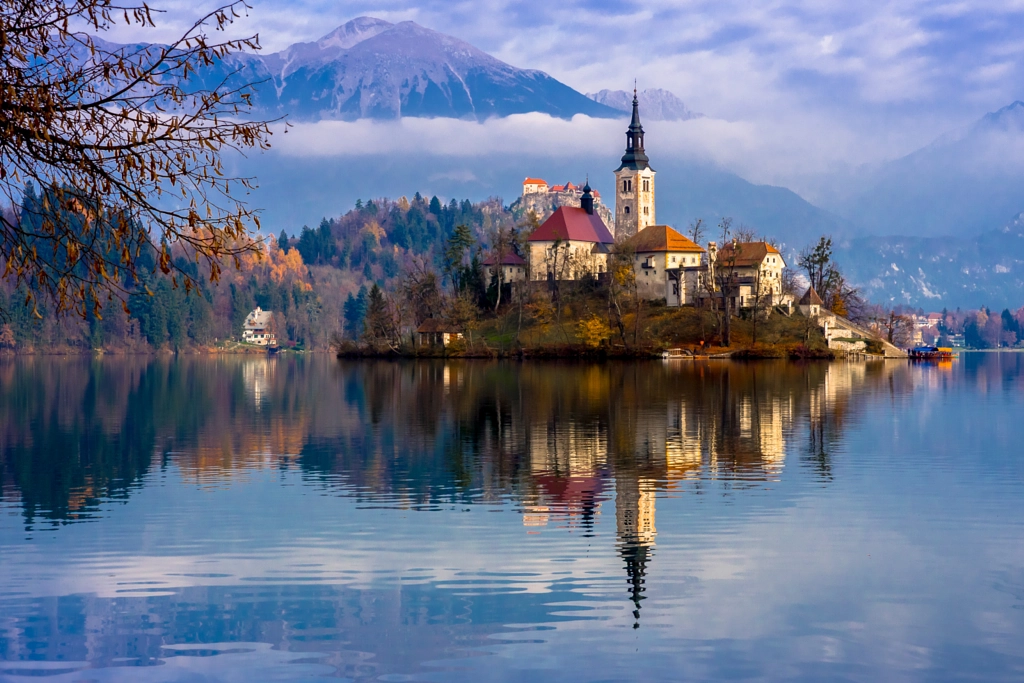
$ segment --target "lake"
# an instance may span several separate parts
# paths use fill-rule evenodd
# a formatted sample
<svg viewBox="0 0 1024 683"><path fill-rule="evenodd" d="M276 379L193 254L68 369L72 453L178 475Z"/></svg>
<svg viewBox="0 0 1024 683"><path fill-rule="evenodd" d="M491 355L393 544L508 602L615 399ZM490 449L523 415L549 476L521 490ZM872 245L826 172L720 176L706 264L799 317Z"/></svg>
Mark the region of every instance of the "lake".
<svg viewBox="0 0 1024 683"><path fill-rule="evenodd" d="M661 362L578 364L495 362L343 362L325 357L137 357L0 359L0 681L676 681L680 680L1021 681L1024 673L1024 354L966 354L951 364Z"/></svg>

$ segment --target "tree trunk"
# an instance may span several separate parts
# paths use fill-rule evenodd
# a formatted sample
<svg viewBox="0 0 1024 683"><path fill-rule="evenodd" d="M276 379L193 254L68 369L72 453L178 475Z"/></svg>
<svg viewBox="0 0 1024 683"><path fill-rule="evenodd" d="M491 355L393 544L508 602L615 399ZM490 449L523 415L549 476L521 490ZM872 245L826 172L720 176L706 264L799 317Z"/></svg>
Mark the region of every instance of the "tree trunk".
<svg viewBox="0 0 1024 683"><path fill-rule="evenodd" d="M731 343L731 305L729 297L725 296L724 299L724 319L722 341L723 347L729 347Z"/></svg>

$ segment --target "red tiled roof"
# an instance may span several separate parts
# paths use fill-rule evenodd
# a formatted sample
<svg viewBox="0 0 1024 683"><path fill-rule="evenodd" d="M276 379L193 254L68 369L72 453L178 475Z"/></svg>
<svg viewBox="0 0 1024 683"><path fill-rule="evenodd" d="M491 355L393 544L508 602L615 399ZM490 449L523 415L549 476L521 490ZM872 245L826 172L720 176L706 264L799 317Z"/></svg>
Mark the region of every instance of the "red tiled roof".
<svg viewBox="0 0 1024 683"><path fill-rule="evenodd" d="M538 184L547 185L546 181L542 179L535 178L531 178L527 177L523 182L523 185L532 184Z"/></svg>
<svg viewBox="0 0 1024 683"><path fill-rule="evenodd" d="M510 252L505 254L501 262L504 265L525 265L526 262L523 258L512 252ZM483 265L489 266L495 264L495 257L493 253L483 261Z"/></svg>
<svg viewBox="0 0 1024 683"><path fill-rule="evenodd" d="M570 240L614 244L614 239L606 226L599 216L595 214L588 214L584 209L576 207L559 207L552 215L529 236L528 241L534 242L541 241Z"/></svg>

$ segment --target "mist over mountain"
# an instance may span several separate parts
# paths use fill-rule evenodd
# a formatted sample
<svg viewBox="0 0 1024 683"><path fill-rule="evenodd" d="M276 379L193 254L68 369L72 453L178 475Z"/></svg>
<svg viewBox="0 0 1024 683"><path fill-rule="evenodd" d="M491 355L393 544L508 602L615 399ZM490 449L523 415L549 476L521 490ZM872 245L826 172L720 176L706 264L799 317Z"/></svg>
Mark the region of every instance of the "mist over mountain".
<svg viewBox="0 0 1024 683"><path fill-rule="evenodd" d="M838 242L835 252L836 259L850 279L860 285L865 295L873 301L907 304L933 310L949 307L976 308L984 304L996 309L1019 307L1024 299L1024 213L1020 213L998 230L989 231L977 236L943 237L900 236L862 237Z"/></svg>
<svg viewBox="0 0 1024 683"><path fill-rule="evenodd" d="M864 190L831 208L871 234L921 236L950 235L976 235L1001 228L1009 218L1024 209L1024 102L1018 101L995 112L986 115L967 128L944 136L925 147L868 173L864 181Z"/></svg>
<svg viewBox="0 0 1024 683"><path fill-rule="evenodd" d="M646 89L637 93L637 98L645 119L657 121L683 121L701 117L704 115L691 111L682 100L668 90L656 89ZM611 90L605 89L595 93L587 93L587 97L599 103L623 112L631 112L633 93L623 90Z"/></svg>
<svg viewBox="0 0 1024 683"><path fill-rule="evenodd" d="M360 17L347 23L314 42L295 44L280 52L264 55L234 53L197 75L203 85L213 88L223 80L236 85L257 82L253 114L272 118L286 115L294 121L393 119L404 117L445 117L481 120L494 116L502 117L518 113L539 112L566 119L580 113L595 117L621 117L621 112L596 102L541 71L516 68L493 57L466 42L408 21L395 24L369 17Z"/></svg>

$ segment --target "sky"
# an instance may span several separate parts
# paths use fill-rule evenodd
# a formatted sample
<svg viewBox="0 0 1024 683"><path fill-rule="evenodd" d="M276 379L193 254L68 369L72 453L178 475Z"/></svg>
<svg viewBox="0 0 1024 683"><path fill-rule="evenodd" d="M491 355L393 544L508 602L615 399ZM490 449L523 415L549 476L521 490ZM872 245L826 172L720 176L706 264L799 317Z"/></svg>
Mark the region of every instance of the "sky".
<svg viewBox="0 0 1024 683"><path fill-rule="evenodd" d="M265 52L277 51L295 42L314 40L347 21L364 14L394 22L408 20L464 40L517 67L540 69L582 92L630 88L635 77L640 87L669 89L707 120L663 128L663 138L677 141L673 151L704 154L756 182L794 185L814 194L808 177L826 171L837 172L902 156L1024 96L1024 0L973 0L969 3L914 0L860 3L836 0L659 0L655 3L630 0L563 0L549 4L504 0L251 0L251 8L231 31L259 33ZM198 15L197 3L183 0L156 0L152 6L166 10L156 30L115 29L113 39L166 40ZM402 123L390 137L439 137L451 136L452 121ZM460 121L485 154L490 140L500 149L508 129ZM560 122L529 119L512 135L565 137ZM308 147L296 134L295 154ZM306 140L319 137L319 132L306 132Z"/></svg>

